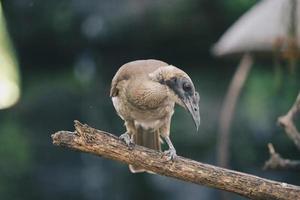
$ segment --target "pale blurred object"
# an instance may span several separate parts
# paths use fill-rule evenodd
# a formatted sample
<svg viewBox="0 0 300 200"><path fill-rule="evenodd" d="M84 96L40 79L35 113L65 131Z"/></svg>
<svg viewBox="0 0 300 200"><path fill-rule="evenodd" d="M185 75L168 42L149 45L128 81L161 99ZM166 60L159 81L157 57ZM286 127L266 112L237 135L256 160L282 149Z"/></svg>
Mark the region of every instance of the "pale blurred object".
<svg viewBox="0 0 300 200"><path fill-rule="evenodd" d="M0 109L8 108L14 105L18 100L20 96L20 82L18 66L10 40L6 27L5 19L4 17L1 2L0 4L0 59Z"/></svg>
<svg viewBox="0 0 300 200"><path fill-rule="evenodd" d="M299 46L300 38L300 26L297 26L300 16L299 9L300 11L300 0L265 0L259 2L248 11L229 28L213 48L214 55L220 56L232 54L238 54L246 52L269 53L275 49L280 48L280 51L286 51L286 49L289 45L291 39L295 40L295 45ZM295 34L294 38L291 38L291 29L295 28Z"/></svg>

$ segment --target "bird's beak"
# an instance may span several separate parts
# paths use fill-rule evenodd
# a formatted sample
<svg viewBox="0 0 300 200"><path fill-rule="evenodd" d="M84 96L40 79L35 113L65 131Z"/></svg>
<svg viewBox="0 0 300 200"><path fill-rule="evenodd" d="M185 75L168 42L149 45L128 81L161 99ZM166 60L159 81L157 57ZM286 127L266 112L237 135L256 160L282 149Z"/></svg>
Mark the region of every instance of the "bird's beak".
<svg viewBox="0 0 300 200"><path fill-rule="evenodd" d="M199 103L199 94L196 92L194 96L188 96L184 98L183 97L183 102L186 108L192 116L193 119L197 129L197 132L200 125L200 120Z"/></svg>

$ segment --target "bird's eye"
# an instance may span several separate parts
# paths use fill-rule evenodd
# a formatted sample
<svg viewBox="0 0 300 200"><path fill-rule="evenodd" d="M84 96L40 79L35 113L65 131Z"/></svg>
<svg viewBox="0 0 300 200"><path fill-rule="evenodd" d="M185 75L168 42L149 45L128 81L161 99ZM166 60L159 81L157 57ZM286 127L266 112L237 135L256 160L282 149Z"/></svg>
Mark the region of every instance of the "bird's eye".
<svg viewBox="0 0 300 200"><path fill-rule="evenodd" d="M183 90L186 91L190 91L192 88L191 84L187 82L183 83Z"/></svg>

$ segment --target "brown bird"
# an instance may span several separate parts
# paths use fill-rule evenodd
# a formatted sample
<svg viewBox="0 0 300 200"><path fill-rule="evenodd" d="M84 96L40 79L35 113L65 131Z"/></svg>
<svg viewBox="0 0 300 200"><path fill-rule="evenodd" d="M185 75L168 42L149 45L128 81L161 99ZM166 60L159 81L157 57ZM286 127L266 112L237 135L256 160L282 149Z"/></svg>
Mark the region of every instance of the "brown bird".
<svg viewBox="0 0 300 200"><path fill-rule="evenodd" d="M174 112L174 105L176 103L185 108L192 116L198 131L200 123L199 104L199 94L195 90L194 84L188 75L183 71L176 67L161 61L160 60L139 60L130 62L121 66L113 78L110 93L113 104L119 116L125 121L126 132L119 137L126 142L129 147L132 143L161 151L161 137L165 140L170 149L164 152L172 160L176 155L176 151L170 139L170 128L171 118ZM134 173L139 172L144 172L145 170L137 167L129 165L130 171Z"/></svg>

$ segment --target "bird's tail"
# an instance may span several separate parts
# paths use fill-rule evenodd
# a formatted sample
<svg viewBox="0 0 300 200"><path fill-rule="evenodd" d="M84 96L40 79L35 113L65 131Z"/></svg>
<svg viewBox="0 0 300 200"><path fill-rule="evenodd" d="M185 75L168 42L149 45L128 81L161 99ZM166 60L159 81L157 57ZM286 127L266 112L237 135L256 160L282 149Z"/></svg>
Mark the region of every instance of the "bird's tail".
<svg viewBox="0 0 300 200"><path fill-rule="evenodd" d="M145 130L145 129L141 127L137 127L136 131L133 138L133 142L138 145L146 147L152 149L156 150L161 151L160 135L158 130L155 131L151 130ZM137 166L129 165L129 168L132 173L138 173L145 172L146 170Z"/></svg>

